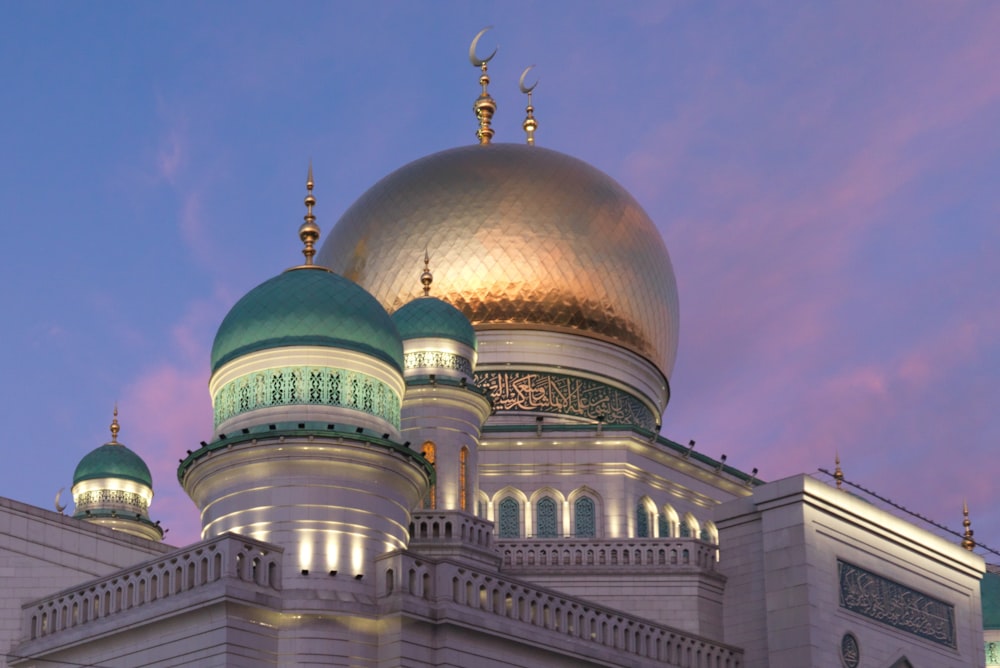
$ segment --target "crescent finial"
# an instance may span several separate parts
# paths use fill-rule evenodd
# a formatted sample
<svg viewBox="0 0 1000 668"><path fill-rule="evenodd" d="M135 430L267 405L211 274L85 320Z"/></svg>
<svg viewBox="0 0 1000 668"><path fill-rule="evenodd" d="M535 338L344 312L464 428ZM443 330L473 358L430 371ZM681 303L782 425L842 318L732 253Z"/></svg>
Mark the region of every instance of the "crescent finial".
<svg viewBox="0 0 1000 668"><path fill-rule="evenodd" d="M536 66L534 65L530 65L523 71L520 77L519 82L519 87L520 91L524 94L530 94L535 88L538 84L538 79L534 84L527 88L524 83L526 77L530 70Z"/></svg>
<svg viewBox="0 0 1000 668"><path fill-rule="evenodd" d="M487 32L493 28L493 26L488 26L479 32L472 41L469 52L469 57L471 64L475 67L481 67L490 61L496 54L498 50L498 45L490 55L483 59L479 58L476 53L478 43L481 37Z"/></svg>
<svg viewBox="0 0 1000 668"><path fill-rule="evenodd" d="M65 488L63 486L57 493L55 497L55 508L57 512L62 513L68 507L64 504L60 504L60 498Z"/></svg>

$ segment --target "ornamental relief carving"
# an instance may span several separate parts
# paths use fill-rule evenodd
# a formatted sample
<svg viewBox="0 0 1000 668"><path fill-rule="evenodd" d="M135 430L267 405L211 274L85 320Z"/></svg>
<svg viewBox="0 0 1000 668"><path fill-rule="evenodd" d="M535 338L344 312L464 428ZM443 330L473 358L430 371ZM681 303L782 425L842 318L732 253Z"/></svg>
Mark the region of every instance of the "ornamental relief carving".
<svg viewBox="0 0 1000 668"><path fill-rule="evenodd" d="M286 367L267 369L248 374L232 381L220 388L213 400L215 426L236 415L261 408L276 406L312 404L352 408L380 417L398 427L400 418L400 400L389 386L374 378L360 373L325 367Z"/></svg>
<svg viewBox="0 0 1000 668"><path fill-rule="evenodd" d="M954 606L909 588L901 584L845 562L838 560L840 588L840 604L843 608L900 630L948 647L956 648L956 634L954 618Z"/></svg>
<svg viewBox="0 0 1000 668"><path fill-rule="evenodd" d="M506 372L489 371L475 373L476 384L485 390L492 400L495 411L534 411L556 413L597 420L601 419L608 424L634 425L653 430L656 428L656 419L644 404L631 395L596 381L556 374L515 371Z"/></svg>

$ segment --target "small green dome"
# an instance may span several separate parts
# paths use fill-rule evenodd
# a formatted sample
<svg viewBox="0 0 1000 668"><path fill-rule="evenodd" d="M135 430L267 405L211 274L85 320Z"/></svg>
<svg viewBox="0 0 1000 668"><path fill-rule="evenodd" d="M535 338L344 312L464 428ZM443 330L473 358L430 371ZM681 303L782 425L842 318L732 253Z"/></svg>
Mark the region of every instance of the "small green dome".
<svg viewBox="0 0 1000 668"><path fill-rule="evenodd" d="M475 350L477 346L477 339L475 331L469 320L460 310L444 301L434 297L425 296L417 298L403 306L393 313L392 318L403 340L428 337L450 339L467 345Z"/></svg>
<svg viewBox="0 0 1000 668"><path fill-rule="evenodd" d="M101 446L84 456L76 468L73 480L74 485L82 481L93 479L110 478L126 479L140 483L152 489L152 477L146 464L138 455L120 443L110 442Z"/></svg>
<svg viewBox="0 0 1000 668"><path fill-rule="evenodd" d="M216 335L211 355L212 373L227 362L252 352L288 346L322 346L352 350L376 357L392 365L401 372L403 368L401 339L390 317L377 300L355 283L337 274L321 269L296 269L281 274L259 285L238 301L222 322Z"/></svg>

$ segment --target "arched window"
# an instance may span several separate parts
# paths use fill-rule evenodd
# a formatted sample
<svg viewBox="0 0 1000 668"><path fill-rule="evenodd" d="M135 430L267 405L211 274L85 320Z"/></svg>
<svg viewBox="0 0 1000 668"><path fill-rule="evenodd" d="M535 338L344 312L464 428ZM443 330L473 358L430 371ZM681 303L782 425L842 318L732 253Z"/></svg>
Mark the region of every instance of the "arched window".
<svg viewBox="0 0 1000 668"><path fill-rule="evenodd" d="M639 502L636 507L636 537L650 537L650 514L644 502L640 501Z"/></svg>
<svg viewBox="0 0 1000 668"><path fill-rule="evenodd" d="M467 481L467 470L468 448L464 446L460 449L459 486L459 504L462 511L467 510L467 500L468 496Z"/></svg>
<svg viewBox="0 0 1000 668"><path fill-rule="evenodd" d="M594 500L589 497L581 496L574 503L574 537L596 537L596 519L595 504Z"/></svg>
<svg viewBox="0 0 1000 668"><path fill-rule="evenodd" d="M687 518L686 517L681 520L679 527L679 536L683 538L687 538L691 537L691 528Z"/></svg>
<svg viewBox="0 0 1000 668"><path fill-rule="evenodd" d="M515 538L520 537L520 508L517 500L511 497L505 497L499 504L499 534L500 538Z"/></svg>
<svg viewBox="0 0 1000 668"><path fill-rule="evenodd" d="M436 455L436 449L435 444L431 441L426 441L422 446L421 451L424 458L433 466L435 465ZM424 503L424 509L436 509L436 483L431 485Z"/></svg>
<svg viewBox="0 0 1000 668"><path fill-rule="evenodd" d="M671 532L670 521L666 515L662 513L658 515L658 531L660 537L671 537Z"/></svg>
<svg viewBox="0 0 1000 668"><path fill-rule="evenodd" d="M536 532L537 537L551 538L558 536L557 513L557 504L551 497L547 496L539 500L536 506L537 515Z"/></svg>

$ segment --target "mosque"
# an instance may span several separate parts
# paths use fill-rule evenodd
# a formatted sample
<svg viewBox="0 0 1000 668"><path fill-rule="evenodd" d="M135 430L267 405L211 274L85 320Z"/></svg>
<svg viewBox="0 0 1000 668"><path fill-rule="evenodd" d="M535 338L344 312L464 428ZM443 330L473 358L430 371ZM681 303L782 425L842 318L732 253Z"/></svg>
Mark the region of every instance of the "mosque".
<svg viewBox="0 0 1000 668"><path fill-rule="evenodd" d="M209 392L215 416L205 441L181 458L176 479L201 512L202 541L178 548L162 544L163 530L150 514L154 482L140 456L121 443L117 408L108 442L84 456L74 473L71 516L0 498L0 666L478 666L667 666L689 668L877 668L982 666L996 647L984 642L984 626L1000 619L980 595L986 564L971 548L944 540L839 488L803 475L767 483L660 434L679 337L678 291L667 248L650 218L623 187L588 163L533 144L537 125L528 88L524 143L494 143L488 60L477 56L476 39L469 56L480 72L481 93L474 103L479 143L430 154L387 175L351 205L320 245L311 166L306 185L301 262L250 290L222 319L211 351Z"/></svg>

